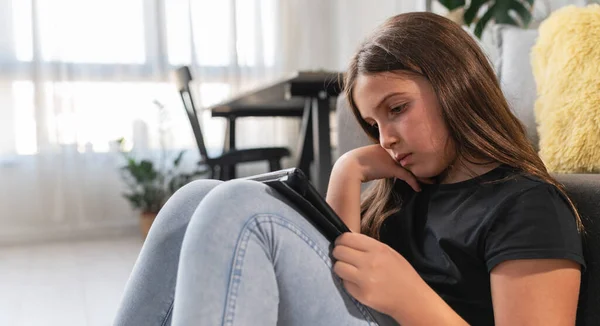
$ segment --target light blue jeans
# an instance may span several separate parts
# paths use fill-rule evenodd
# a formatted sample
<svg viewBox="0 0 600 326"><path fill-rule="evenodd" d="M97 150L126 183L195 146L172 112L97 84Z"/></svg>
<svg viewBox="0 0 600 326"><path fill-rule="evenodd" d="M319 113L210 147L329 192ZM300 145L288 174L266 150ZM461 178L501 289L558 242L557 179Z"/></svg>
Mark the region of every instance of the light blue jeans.
<svg viewBox="0 0 600 326"><path fill-rule="evenodd" d="M190 183L174 194L158 215L145 242L128 282L115 322L117 326L208 325L249 325L256 326L279 325L398 325L393 319L361 304L346 292L339 278L332 272L331 243L289 203L269 187L257 182L242 180L223 182L212 180L203 180Z"/></svg>

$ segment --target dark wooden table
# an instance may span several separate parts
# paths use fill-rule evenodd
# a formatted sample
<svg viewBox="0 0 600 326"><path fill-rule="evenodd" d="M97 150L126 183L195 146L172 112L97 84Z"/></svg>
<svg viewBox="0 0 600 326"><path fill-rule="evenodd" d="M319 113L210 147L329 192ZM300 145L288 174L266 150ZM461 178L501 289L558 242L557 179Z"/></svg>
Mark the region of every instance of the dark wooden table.
<svg viewBox="0 0 600 326"><path fill-rule="evenodd" d="M295 165L310 176L310 164L314 160L316 175L311 177L317 189L323 194L326 190L332 166L329 114L331 110L330 100L341 92L341 74L332 72L298 72L273 83L246 93L242 94L209 108L213 117L223 117L228 119L226 145L226 149L235 149L235 122L237 118L246 117L302 117L301 133L298 145L298 161Z"/></svg>

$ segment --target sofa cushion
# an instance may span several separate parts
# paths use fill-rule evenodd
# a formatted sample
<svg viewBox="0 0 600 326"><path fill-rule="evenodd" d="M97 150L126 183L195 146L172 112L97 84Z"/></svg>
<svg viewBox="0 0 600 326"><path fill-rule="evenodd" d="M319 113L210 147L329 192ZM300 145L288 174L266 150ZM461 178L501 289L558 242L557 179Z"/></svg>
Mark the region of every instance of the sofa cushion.
<svg viewBox="0 0 600 326"><path fill-rule="evenodd" d="M600 173L600 152L598 148L600 139L600 5L584 7L567 6L552 13L538 28L539 35L531 55L532 70L536 81L538 97L535 104L535 114L538 125L539 153L549 171L567 173Z"/></svg>
<svg viewBox="0 0 600 326"><path fill-rule="evenodd" d="M515 115L522 121L526 128L527 134L537 151L538 148L538 137L534 112L534 105L537 97L536 86L530 62L530 53L532 48L535 44L538 34L537 30L529 30L507 25L497 25L494 29L494 43L498 57L496 63L496 69L502 89Z"/></svg>
<svg viewBox="0 0 600 326"><path fill-rule="evenodd" d="M346 97L343 93L338 96L336 106L336 114L338 130L338 137L337 141L338 147L338 153L340 156L351 150L359 147L368 145L372 143L366 135L356 120L346 100Z"/></svg>

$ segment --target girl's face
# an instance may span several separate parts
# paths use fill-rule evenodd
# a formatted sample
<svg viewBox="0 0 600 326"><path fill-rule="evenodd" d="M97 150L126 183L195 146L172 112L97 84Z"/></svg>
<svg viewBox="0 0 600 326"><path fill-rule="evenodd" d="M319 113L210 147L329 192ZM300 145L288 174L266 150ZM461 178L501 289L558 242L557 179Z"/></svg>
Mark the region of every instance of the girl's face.
<svg viewBox="0 0 600 326"><path fill-rule="evenodd" d="M358 75L353 91L354 100L363 119L369 124L378 127L380 144L396 162L414 174L417 178L428 178L437 176L444 172L456 158L455 149L441 114L441 109L435 93L429 81L425 77L399 72L385 72L369 75Z"/></svg>

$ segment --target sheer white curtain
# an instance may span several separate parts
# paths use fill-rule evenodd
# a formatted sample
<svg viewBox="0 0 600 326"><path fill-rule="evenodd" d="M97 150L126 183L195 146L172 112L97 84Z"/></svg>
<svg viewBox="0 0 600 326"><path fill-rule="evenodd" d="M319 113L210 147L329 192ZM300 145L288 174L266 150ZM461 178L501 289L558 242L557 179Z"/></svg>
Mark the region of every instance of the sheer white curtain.
<svg viewBox="0 0 600 326"><path fill-rule="evenodd" d="M197 81L194 86L200 106L206 106L297 69L331 68L331 54L322 49L307 57L297 55L314 42L329 44L331 6L324 1L232 0L52 0L0 0L0 243L6 242L124 232L131 232L136 224L135 214L121 195L123 188L117 168L123 163L115 148L114 140L124 136L128 146L145 155L154 155L159 147L159 113L154 101L164 104L168 115L162 126L167 126L164 140L170 150L187 149L188 166L192 166L198 157L191 132L177 93L170 80L170 72L180 64L190 65ZM294 144L298 122L281 119L246 119L239 123L239 146ZM203 112L202 121L209 147L221 148L225 123ZM315 38L303 34L302 28L311 29ZM299 40L290 39L295 33Z"/></svg>
<svg viewBox="0 0 600 326"><path fill-rule="evenodd" d="M169 150L187 149L186 166L193 166L198 157L189 125L170 76L170 71L183 64L191 65L196 82L193 86L199 106L205 107L237 93L297 70L327 69L342 70L361 36L386 17L401 11L414 10L418 5L402 0L380 0L377 7L362 1L276 0L0 0L0 243L134 231L137 216L122 197L123 187L117 170L123 163L115 148L114 139L122 138L141 155L156 155L159 145L159 128L166 130L163 140ZM297 119L243 119L238 122L238 146L277 145L294 146L299 128ZM224 121L210 118L209 112L202 112L202 122L208 147L220 149L224 138ZM167 113L161 121L155 100L164 105Z"/></svg>

